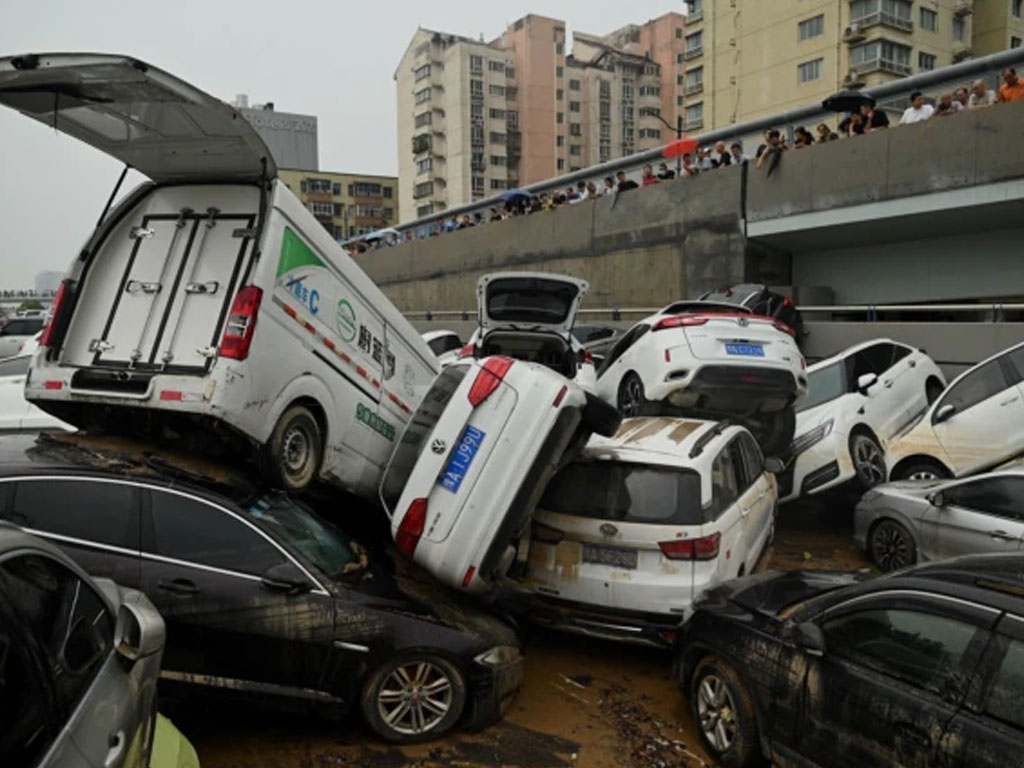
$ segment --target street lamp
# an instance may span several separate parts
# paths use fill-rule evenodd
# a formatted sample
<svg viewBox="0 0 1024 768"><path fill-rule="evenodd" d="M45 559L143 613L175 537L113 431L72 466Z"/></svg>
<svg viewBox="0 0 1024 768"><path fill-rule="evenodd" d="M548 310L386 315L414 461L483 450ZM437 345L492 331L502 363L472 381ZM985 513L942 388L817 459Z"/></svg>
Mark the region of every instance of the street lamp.
<svg viewBox="0 0 1024 768"><path fill-rule="evenodd" d="M677 113L677 119L675 128L668 121L663 118L660 113L649 113L656 117L667 127L671 130L675 130L677 139L681 139L683 131L683 116ZM676 170L677 178L681 173L681 156L677 156L677 166Z"/></svg>

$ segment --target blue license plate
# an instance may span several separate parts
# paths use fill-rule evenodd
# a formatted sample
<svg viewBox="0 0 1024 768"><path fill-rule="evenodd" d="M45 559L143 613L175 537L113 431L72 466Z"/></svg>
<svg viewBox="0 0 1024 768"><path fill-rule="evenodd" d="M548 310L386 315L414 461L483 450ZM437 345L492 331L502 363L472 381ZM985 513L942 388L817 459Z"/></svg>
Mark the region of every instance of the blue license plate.
<svg viewBox="0 0 1024 768"><path fill-rule="evenodd" d="M458 445L450 457L444 471L438 480L438 484L452 493L457 493L483 441L485 434L482 430L472 426L467 426Z"/></svg>
<svg viewBox="0 0 1024 768"><path fill-rule="evenodd" d="M761 357L765 357L763 346L759 344L735 343L730 343L725 343L726 353L731 355Z"/></svg>

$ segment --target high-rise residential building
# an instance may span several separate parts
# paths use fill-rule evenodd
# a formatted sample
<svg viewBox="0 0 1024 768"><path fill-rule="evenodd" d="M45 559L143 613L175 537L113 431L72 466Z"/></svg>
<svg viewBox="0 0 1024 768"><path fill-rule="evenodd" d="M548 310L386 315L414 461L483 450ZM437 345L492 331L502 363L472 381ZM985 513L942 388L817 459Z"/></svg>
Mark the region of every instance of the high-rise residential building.
<svg viewBox="0 0 1024 768"><path fill-rule="evenodd" d="M974 11L973 22L973 56L983 56L1024 45L1024 0L976 0L973 4Z"/></svg>
<svg viewBox="0 0 1024 768"><path fill-rule="evenodd" d="M412 219L666 142L662 118L674 127L683 92L684 17L673 12L641 25L631 25L603 37L575 33L572 55L567 55L565 22L533 14L511 23L499 38L486 42L420 28L414 34L396 70L400 201L404 217Z"/></svg>
<svg viewBox="0 0 1024 768"><path fill-rule="evenodd" d="M63 277L64 273L59 271L40 271L35 275L34 284L35 291L40 294L51 293L56 291Z"/></svg>
<svg viewBox="0 0 1024 768"><path fill-rule="evenodd" d="M318 136L316 116L275 111L274 102L250 105L247 94L239 94L231 104L249 122L267 145L277 166L281 168L292 168L312 170L318 170Z"/></svg>
<svg viewBox="0 0 1024 768"><path fill-rule="evenodd" d="M279 169L279 177L310 211L332 236L339 241L396 225L399 221L398 178L386 176L340 173L299 169Z"/></svg>

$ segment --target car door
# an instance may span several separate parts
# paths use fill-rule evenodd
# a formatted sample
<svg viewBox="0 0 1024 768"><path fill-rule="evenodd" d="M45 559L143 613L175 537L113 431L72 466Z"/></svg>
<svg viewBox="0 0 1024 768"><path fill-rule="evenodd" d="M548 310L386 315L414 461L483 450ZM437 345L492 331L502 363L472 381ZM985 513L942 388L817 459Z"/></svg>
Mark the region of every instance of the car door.
<svg viewBox="0 0 1024 768"><path fill-rule="evenodd" d="M1017 552L1024 538L1024 475L996 474L943 487L934 499L943 503L931 506L926 513L926 519L934 517L936 534L935 552L940 559L964 554Z"/></svg>
<svg viewBox="0 0 1024 768"><path fill-rule="evenodd" d="M899 765L905 768L949 768L956 763L945 748L948 725L960 707L989 635L983 627L991 625L999 612L962 601L907 590L853 599L830 610L818 620L825 639L825 653L810 664L807 674L799 730L799 753L813 764L830 768L859 768L877 765Z"/></svg>
<svg viewBox="0 0 1024 768"><path fill-rule="evenodd" d="M717 532L720 536L718 556L712 561L695 561L695 582L708 582L700 573L703 568L714 567L716 580L723 580L735 577L741 569L745 570L747 555L752 537L751 531L756 525L753 508L757 500L757 491L748 480L738 439L735 438L722 448L712 463L712 503L714 519L704 527L703 535L708 536Z"/></svg>
<svg viewBox="0 0 1024 768"><path fill-rule="evenodd" d="M865 420L882 441L888 441L905 422L904 414L906 409L902 383L906 378L906 365L893 365L894 345L887 342L878 342L859 351L850 358L853 368L850 391L857 391L859 378L865 374L874 373L879 379L863 393L865 400L862 405Z"/></svg>
<svg viewBox="0 0 1024 768"><path fill-rule="evenodd" d="M1024 449L1024 429L1007 427L1024 423L1024 396L1018 388L1007 376L1008 365L999 357L972 370L952 385L936 402L929 415L934 433L944 452L947 463L957 475L968 474L1003 462Z"/></svg>
<svg viewBox="0 0 1024 768"><path fill-rule="evenodd" d="M143 517L142 548L142 579L145 592L166 620L168 641L161 677L225 688L269 693L282 692L316 698L310 691L319 691L332 653L333 599L319 584L308 590L283 589L262 578L274 566L296 565L290 557L255 525L227 508L177 490L152 488Z"/></svg>
<svg viewBox="0 0 1024 768"><path fill-rule="evenodd" d="M736 438L743 457L744 472L748 486L748 493L751 499L746 518L746 537L747 541L746 564L746 573L751 572L764 547L770 532L774 514L775 496L772 492L772 485L763 468L764 460L763 455L751 435L744 432Z"/></svg>
<svg viewBox="0 0 1024 768"><path fill-rule="evenodd" d="M28 372L30 359L28 355L0 360L0 433L8 431L16 431L22 429L24 420L33 407L24 399L24 389L26 376Z"/></svg>
<svg viewBox="0 0 1024 768"><path fill-rule="evenodd" d="M902 431L909 422L927 408L926 376L919 373L918 363L921 353L909 346L898 343L892 343L892 360L890 368L883 377L883 387L887 378L897 391L902 408L900 422L896 428L897 433Z"/></svg>
<svg viewBox="0 0 1024 768"><path fill-rule="evenodd" d="M10 485L11 499L6 513L10 521L47 540L60 548L88 573L112 579L123 586L137 588L141 585L139 555L140 527L140 487L109 478L65 476L30 476L4 481L1 485Z"/></svg>

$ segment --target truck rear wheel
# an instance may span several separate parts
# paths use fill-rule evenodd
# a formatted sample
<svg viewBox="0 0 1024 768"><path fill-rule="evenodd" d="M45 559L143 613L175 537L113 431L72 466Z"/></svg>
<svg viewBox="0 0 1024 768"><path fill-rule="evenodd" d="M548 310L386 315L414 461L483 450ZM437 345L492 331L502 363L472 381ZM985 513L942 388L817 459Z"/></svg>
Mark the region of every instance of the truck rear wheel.
<svg viewBox="0 0 1024 768"><path fill-rule="evenodd" d="M265 468L274 484L291 493L303 492L316 477L323 460L323 437L319 424L310 410L302 405L293 405L286 409L278 421L264 450L264 460Z"/></svg>

